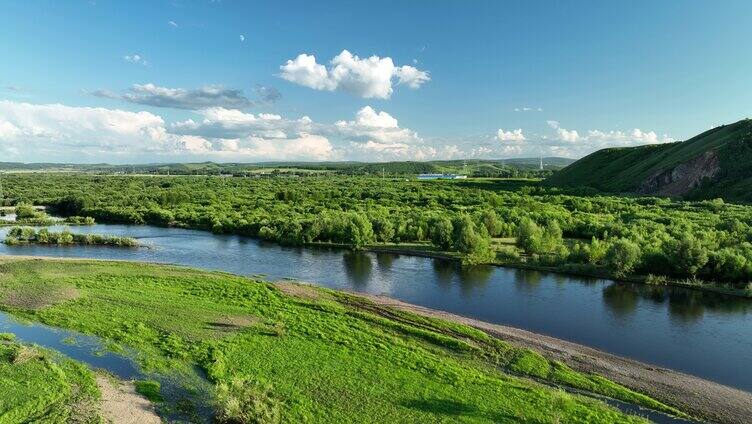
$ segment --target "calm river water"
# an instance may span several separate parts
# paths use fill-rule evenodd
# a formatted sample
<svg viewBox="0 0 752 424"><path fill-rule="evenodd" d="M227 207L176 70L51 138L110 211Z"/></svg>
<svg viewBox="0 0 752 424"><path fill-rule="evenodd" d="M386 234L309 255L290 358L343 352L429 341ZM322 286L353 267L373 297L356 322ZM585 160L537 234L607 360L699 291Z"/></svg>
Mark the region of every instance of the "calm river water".
<svg viewBox="0 0 752 424"><path fill-rule="evenodd" d="M134 237L150 248L122 249L99 247L0 246L0 254L81 257L162 262L247 275L263 274L267 280L293 278L332 288L387 295L407 302L463 315L494 323L505 324L595 347L602 350L695 375L752 392L752 304L752 300L677 288L663 288L497 267L476 267L465 269L452 262L403 255L347 252L331 249L289 248L238 236L214 235L206 232L169 228L99 224L91 227L70 227L73 232L109 234ZM0 239L9 228L0 227Z"/></svg>

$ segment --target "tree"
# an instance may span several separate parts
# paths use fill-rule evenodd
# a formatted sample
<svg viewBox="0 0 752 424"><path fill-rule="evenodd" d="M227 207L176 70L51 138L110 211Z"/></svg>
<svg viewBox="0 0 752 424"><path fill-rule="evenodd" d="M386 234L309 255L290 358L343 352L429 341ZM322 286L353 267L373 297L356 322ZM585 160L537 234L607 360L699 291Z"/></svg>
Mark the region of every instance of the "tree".
<svg viewBox="0 0 752 424"><path fill-rule="evenodd" d="M279 243L286 245L301 245L305 242L304 238L303 229L301 222L293 218L281 224L279 228Z"/></svg>
<svg viewBox="0 0 752 424"><path fill-rule="evenodd" d="M429 236L432 244L444 250L450 250L452 246L453 229L452 222L446 216L433 219L429 231Z"/></svg>
<svg viewBox="0 0 752 424"><path fill-rule="evenodd" d="M274 228L273 228L269 226L263 226L259 229L258 236L258 237L265 240L269 240L271 241L276 239L277 238L277 234Z"/></svg>
<svg viewBox="0 0 752 424"><path fill-rule="evenodd" d="M16 217L18 220L23 219L32 219L40 217L40 213L35 210L33 206L29 204L19 203L15 209Z"/></svg>
<svg viewBox="0 0 752 424"><path fill-rule="evenodd" d="M590 244L588 252L588 263L595 264L601 261L605 257L608 247L607 243L593 237Z"/></svg>
<svg viewBox="0 0 752 424"><path fill-rule="evenodd" d="M518 225L517 234L517 244L521 247L528 253L538 253L542 250L543 240L543 232L539 226L530 218L523 218Z"/></svg>
<svg viewBox="0 0 752 424"><path fill-rule="evenodd" d="M360 213L351 213L349 217L349 223L346 229L346 236L348 243L352 245L352 247L358 249L364 246L372 243L375 239L372 225L369 219L364 215Z"/></svg>
<svg viewBox="0 0 752 424"><path fill-rule="evenodd" d="M744 255L729 248L726 248L712 254L713 270L715 276L731 281L742 281L749 280L752 266L749 261Z"/></svg>
<svg viewBox="0 0 752 424"><path fill-rule="evenodd" d="M688 234L684 234L681 239L667 243L667 251L666 256L673 265L675 272L681 275L686 275L695 276L700 269L708 262L708 253L706 249L699 240Z"/></svg>
<svg viewBox="0 0 752 424"><path fill-rule="evenodd" d="M68 232L70 231L66 229L61 232L58 240L58 244L72 244L74 240L73 237L72 233Z"/></svg>
<svg viewBox="0 0 752 424"><path fill-rule="evenodd" d="M626 239L618 239L612 243L607 250L604 258L607 266L616 276L623 276L631 272L639 264L641 257L641 252L639 246L635 243Z"/></svg>
<svg viewBox="0 0 752 424"><path fill-rule="evenodd" d="M390 242L394 238L395 234L395 229L393 224L388 218L384 217L377 217L372 221L373 229L374 233L377 240L383 242Z"/></svg>
<svg viewBox="0 0 752 424"><path fill-rule="evenodd" d="M462 214L453 220L452 225L453 228L452 243L454 250L465 253L473 251L474 245L477 241L477 235L475 229L475 225L467 214Z"/></svg>
<svg viewBox="0 0 752 424"><path fill-rule="evenodd" d="M51 208L54 213L65 216L80 215L87 206L86 200L81 197L69 195L60 199L52 204Z"/></svg>
<svg viewBox="0 0 752 424"><path fill-rule="evenodd" d="M550 221L545 227L543 231L541 246L541 253L551 253L558 252L563 245L563 233L557 221Z"/></svg>
<svg viewBox="0 0 752 424"><path fill-rule="evenodd" d="M503 229L504 225L502 221L498 217L494 210L490 209L486 209L480 213L480 222L486 229L488 233L491 237L498 237L501 233Z"/></svg>
<svg viewBox="0 0 752 424"><path fill-rule="evenodd" d="M465 263L477 263L488 262L493 259L495 254L491 247L490 238L484 226L477 229L470 216L466 214L463 214L454 219L452 224L453 230L452 245L455 250L465 254L463 261Z"/></svg>

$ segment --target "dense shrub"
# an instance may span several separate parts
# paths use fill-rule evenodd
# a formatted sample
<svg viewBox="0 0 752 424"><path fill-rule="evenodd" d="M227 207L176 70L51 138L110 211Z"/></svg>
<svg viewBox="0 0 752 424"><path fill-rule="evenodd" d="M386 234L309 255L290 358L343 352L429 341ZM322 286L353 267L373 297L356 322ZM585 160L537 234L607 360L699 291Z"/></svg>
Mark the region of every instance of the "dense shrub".
<svg viewBox="0 0 752 424"><path fill-rule="evenodd" d="M240 377L234 377L228 382L222 382L217 385L215 393L216 401L217 421L221 423L234 424L275 424L281 422L281 403L273 397L271 387L267 385L263 385L248 379Z"/></svg>
<svg viewBox="0 0 752 424"><path fill-rule="evenodd" d="M618 276L623 276L633 271L638 265L641 259L641 254L639 246L635 243L626 239L618 239L609 246L604 257L606 265Z"/></svg>

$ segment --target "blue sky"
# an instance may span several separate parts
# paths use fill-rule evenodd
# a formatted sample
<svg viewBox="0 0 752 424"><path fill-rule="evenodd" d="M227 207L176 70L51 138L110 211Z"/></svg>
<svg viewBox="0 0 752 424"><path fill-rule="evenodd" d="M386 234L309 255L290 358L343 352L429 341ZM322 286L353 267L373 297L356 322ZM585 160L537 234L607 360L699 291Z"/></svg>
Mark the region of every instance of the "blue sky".
<svg viewBox="0 0 752 424"><path fill-rule="evenodd" d="M752 116L752 56L750 52L752 3L745 1L584 2L486 1L279 2L191 1L10 1L4 2L0 22L0 160L86 162L115 162L311 160L379 160L518 157L544 155L579 157L599 148L683 140L710 127Z"/></svg>

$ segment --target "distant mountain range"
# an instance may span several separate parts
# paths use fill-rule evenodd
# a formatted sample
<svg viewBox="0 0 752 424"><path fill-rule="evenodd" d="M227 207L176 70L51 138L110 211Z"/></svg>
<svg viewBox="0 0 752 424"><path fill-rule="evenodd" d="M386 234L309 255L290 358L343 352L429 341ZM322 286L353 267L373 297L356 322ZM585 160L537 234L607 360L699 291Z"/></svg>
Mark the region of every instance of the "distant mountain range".
<svg viewBox="0 0 752 424"><path fill-rule="evenodd" d="M607 148L584 157L548 178L546 184L564 187L590 187L606 192L666 196L696 199L722 198L731 201L752 202L752 119L745 119L732 124L716 127L683 142L624 148Z"/></svg>

